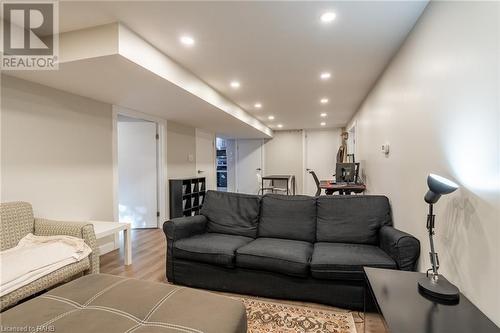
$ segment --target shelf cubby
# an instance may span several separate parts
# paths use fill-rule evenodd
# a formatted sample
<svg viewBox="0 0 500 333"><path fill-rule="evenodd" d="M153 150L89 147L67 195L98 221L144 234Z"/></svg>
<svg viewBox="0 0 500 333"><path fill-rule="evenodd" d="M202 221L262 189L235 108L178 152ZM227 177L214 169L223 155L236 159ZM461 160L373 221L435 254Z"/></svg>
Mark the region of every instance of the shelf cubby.
<svg viewBox="0 0 500 333"><path fill-rule="evenodd" d="M170 198L169 196L170 208L170 218L198 215L202 206L205 197L206 185L206 180L204 177L198 178L169 179L169 190Z"/></svg>

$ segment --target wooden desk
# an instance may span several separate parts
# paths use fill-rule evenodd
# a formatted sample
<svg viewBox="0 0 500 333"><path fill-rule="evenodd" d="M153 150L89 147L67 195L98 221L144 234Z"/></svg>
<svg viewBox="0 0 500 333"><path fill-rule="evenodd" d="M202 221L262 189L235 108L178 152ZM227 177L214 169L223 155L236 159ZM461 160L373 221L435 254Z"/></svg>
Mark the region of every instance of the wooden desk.
<svg viewBox="0 0 500 333"><path fill-rule="evenodd" d="M264 182L265 180L276 181L274 180L282 181L286 181L286 194L289 195L289 189L290 189L289 185L292 184L292 194L295 195L295 187L296 189L295 180L295 176L293 175L267 175L269 176L264 176L262 177L262 181L261 188L264 188Z"/></svg>
<svg viewBox="0 0 500 333"><path fill-rule="evenodd" d="M331 180L320 180L320 188L325 190L326 195L331 195L336 192L342 195L348 195L352 193L363 193L366 189L366 185L362 184L340 183L336 183Z"/></svg>

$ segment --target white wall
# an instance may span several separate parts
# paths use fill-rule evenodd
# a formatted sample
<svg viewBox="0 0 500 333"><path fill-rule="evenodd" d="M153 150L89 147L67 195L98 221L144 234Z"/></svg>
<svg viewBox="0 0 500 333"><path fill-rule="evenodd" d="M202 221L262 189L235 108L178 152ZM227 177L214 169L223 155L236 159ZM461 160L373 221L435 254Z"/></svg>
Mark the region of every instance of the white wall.
<svg viewBox="0 0 500 333"><path fill-rule="evenodd" d="M183 178L196 177L196 130L194 127L182 125L174 122L168 121L167 124L167 178Z"/></svg>
<svg viewBox="0 0 500 333"><path fill-rule="evenodd" d="M299 194L303 193L303 176L304 172L303 157L303 130L294 130L292 131L275 131L273 139L266 140L264 148L264 170L266 175L277 174L288 174L295 175L296 187L296 193ZM281 186L285 187L286 185L274 184L277 186Z"/></svg>
<svg viewBox="0 0 500 333"><path fill-rule="evenodd" d="M216 161L215 134L212 132L196 128L195 131L196 157L195 155L196 163L196 175L199 177L205 177L206 181L206 190L217 190L216 173ZM199 170L202 173L198 173Z"/></svg>
<svg viewBox="0 0 500 333"><path fill-rule="evenodd" d="M21 200L31 202L36 216L50 218L68 220L113 220L112 131L111 106L85 98L11 77L2 75L1 90L1 198L2 202Z"/></svg>
<svg viewBox="0 0 500 333"><path fill-rule="evenodd" d="M364 166L369 193L387 194L391 200L396 226L417 236L421 241L420 271L425 271L429 266L428 254L429 248L425 225L427 208L422 197L426 191L426 175L432 172L454 179L460 183L461 189L457 192L442 198L437 205L436 244L441 263L441 272L460 287L461 291L498 325L500 325L500 157L499 64L499 3L432 1L407 40L367 98L354 118L357 122L357 149ZM386 158L380 151L380 146L387 141L391 143L391 154Z"/></svg>
<svg viewBox="0 0 500 333"><path fill-rule="evenodd" d="M329 129L307 130L275 131L273 139L266 140L264 147L264 174L293 174L296 178L296 194L303 194L314 195L315 191L310 188L304 190L304 184L308 184L309 179L312 181L312 176L305 172L306 168L313 168L321 179L331 179L335 169L335 159L338 148L340 144L340 137L341 129L337 128ZM307 138L309 134L313 140L313 148L308 151Z"/></svg>

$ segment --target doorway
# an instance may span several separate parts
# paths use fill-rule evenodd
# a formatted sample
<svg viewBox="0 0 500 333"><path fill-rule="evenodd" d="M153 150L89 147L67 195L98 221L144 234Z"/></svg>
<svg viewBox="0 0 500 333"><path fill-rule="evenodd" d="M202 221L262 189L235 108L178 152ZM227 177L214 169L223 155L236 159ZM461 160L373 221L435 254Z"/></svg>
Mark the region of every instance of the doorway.
<svg viewBox="0 0 500 333"><path fill-rule="evenodd" d="M304 162L306 169L306 173L304 176L304 194L309 195L314 195L317 189L316 185L312 176L309 172L310 170L314 171L320 180L327 179L332 179L335 172L336 162L336 153L341 143L341 129L329 129L327 130L309 130L305 132L305 143Z"/></svg>
<svg viewBox="0 0 500 333"><path fill-rule="evenodd" d="M117 137L118 193L118 216L119 222L131 223L132 228L157 228L160 215L159 204L159 191L158 184L159 174L158 170L159 152L159 141L158 124L152 121L118 114L116 123Z"/></svg>
<svg viewBox="0 0 500 333"><path fill-rule="evenodd" d="M217 190L225 192L236 192L236 142L237 140L228 138L220 137L216 137L216 154Z"/></svg>
<svg viewBox="0 0 500 333"><path fill-rule="evenodd" d="M260 139L245 139L243 140L237 140L236 143L237 160L236 165L236 191L240 193L253 194L258 194L261 185L260 178L263 174L263 149L264 141Z"/></svg>

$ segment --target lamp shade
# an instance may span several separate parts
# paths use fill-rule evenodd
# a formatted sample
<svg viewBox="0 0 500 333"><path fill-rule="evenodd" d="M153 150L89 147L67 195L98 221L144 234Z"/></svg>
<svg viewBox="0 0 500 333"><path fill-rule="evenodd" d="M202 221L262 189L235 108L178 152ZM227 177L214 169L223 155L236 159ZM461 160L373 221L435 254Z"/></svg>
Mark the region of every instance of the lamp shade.
<svg viewBox="0 0 500 333"><path fill-rule="evenodd" d="M427 203L432 204L436 203L443 194L448 194L454 192L459 186L454 182L448 179L438 175L434 174L429 174L427 178L427 183L429 189L424 198Z"/></svg>

